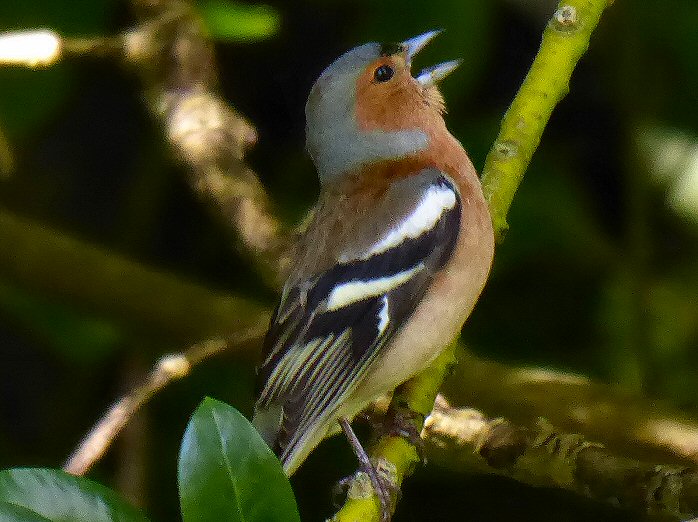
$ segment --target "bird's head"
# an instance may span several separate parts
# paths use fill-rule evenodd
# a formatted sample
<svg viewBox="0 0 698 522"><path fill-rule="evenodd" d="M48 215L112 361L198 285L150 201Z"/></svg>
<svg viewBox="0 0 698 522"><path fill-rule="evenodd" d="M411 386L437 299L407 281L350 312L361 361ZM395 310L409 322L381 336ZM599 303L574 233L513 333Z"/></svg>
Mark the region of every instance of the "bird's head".
<svg viewBox="0 0 698 522"><path fill-rule="evenodd" d="M411 72L411 59L440 32L432 31L399 43L382 44L373 42L362 45L347 52L325 69L312 87L306 106L306 146L317 168L321 182L326 183L373 161L382 161L405 157L426 149L433 134L445 128L442 116L444 104L436 83L458 67L459 61L447 62L425 69L414 77Z"/></svg>

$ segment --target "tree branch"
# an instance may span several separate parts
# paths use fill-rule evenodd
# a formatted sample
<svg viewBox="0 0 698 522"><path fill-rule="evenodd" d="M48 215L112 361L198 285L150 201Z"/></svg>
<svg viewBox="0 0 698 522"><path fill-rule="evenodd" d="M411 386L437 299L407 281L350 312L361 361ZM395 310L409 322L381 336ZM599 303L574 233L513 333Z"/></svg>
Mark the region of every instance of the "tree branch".
<svg viewBox="0 0 698 522"><path fill-rule="evenodd" d="M66 463L63 469L70 474L83 475L101 458L115 438L140 407L172 381L181 379L188 375L192 367L234 345L239 346L254 340L258 340L263 336L267 326L266 322L244 332L240 332L230 339L214 339L194 345L182 353L167 355L161 358L143 382L113 404L81 442Z"/></svg>
<svg viewBox="0 0 698 522"><path fill-rule="evenodd" d="M502 417L519 424L528 424L538 417L544 417L557 427L568 432L581 433L588 439L599 441L616 452L629 457L652 461L675 461L694 465L698 464L698 421L659 400L648 400L587 378L547 369L515 367L481 359L467 351L459 350L458 363L453 372L445 381L441 391L451 405L458 406L474 405L489 416Z"/></svg>
<svg viewBox="0 0 698 522"><path fill-rule="evenodd" d="M499 133L486 159L482 177L483 190L489 205L496 236L501 237L508 227L506 217L517 189L539 143L546 125L555 107L569 91L569 83L576 64L586 51L593 31L599 22L603 11L611 1L607 0L562 0L544 32L540 49L525 79L502 121Z"/></svg>
<svg viewBox="0 0 698 522"><path fill-rule="evenodd" d="M78 240L0 209L0 273L3 278L50 295L65 299L72 303L151 334L155 331L163 333L170 339L186 343L211 337L230 335L268 321L270 314L264 307L239 296L218 294L197 284L191 283ZM77 273L80 277L69 277Z"/></svg>
<svg viewBox="0 0 698 522"><path fill-rule="evenodd" d="M506 216L516 191L535 150L539 143L546 124L554 108L567 92L572 71L587 48L592 34L609 0L562 0L544 32L541 46L523 83L502 121L499 134L486 159L482 181L484 192L489 204L496 237L500 238L507 227ZM411 394L405 395L398 390L393 399L393 404L420 412L421 402L425 397L433 400L443 380L446 365L441 365L436 369L442 371L436 379L432 368L414 378L405 389L409 389ZM370 454L377 462L388 461L395 469L394 476L402 479L412 469L412 460L404 457L410 451L406 448L396 455L387 453L381 439ZM353 520L354 506L360 503L367 504L364 499L348 498L346 504L333 520L340 522ZM380 518L380 507L376 496L369 499L371 508L362 510L362 520L377 522ZM418 432L421 428L421 421L418 414L414 422L414 427ZM453 348L449 348L444 358L453 358ZM399 487L397 480L394 486Z"/></svg>
<svg viewBox="0 0 698 522"><path fill-rule="evenodd" d="M129 34L125 47L125 59L141 76L147 94L151 111L160 122L173 153L187 168L189 185L202 199L210 204L215 216L236 231L240 253L249 257L272 286L278 286L281 269L285 261L284 253L287 246L281 223L270 210L271 204L264 188L253 171L244 164L245 150L256 142L258 136L253 126L233 109L220 95L213 46L192 3L184 0L153 1L131 0L132 7L141 25Z"/></svg>
<svg viewBox="0 0 698 522"><path fill-rule="evenodd" d="M648 464L616 455L599 444L587 442L583 436L560 432L540 417L533 426L518 426L502 419L488 419L477 410L451 407L443 396L438 396L433 412L427 418L422 435L430 461L456 471L495 473L535 486L556 487L642 514L680 520L698 515L698 470L682 466Z"/></svg>
<svg viewBox="0 0 698 522"><path fill-rule="evenodd" d="M109 57L118 58L141 77L150 110L160 123L174 156L186 167L188 182L195 193L208 203L215 216L233 230L239 252L249 258L271 286L279 286L279 276L286 261L285 254L287 243L282 224L270 210L272 205L266 192L256 175L244 162L245 151L257 141L256 130L218 93L218 80L212 43L208 38L193 3L185 0L147 1L133 0L132 4L139 21L139 26L113 37L65 38L52 30L37 30L0 33L0 65L16 65L35 68L50 66L67 57ZM0 140L0 161L4 157Z"/></svg>

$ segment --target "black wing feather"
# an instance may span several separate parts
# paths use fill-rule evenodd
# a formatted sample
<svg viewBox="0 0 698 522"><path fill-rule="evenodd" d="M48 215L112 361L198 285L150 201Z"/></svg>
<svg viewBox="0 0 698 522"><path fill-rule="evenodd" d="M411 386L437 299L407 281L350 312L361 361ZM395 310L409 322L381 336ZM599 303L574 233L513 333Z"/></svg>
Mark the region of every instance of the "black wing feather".
<svg viewBox="0 0 698 522"><path fill-rule="evenodd" d="M283 456L289 453L305 429L316 419L333 408L354 386L383 347L416 308L434 275L450 258L457 239L460 222L460 202L457 191L451 181L438 171L430 170L431 179L421 189L437 186L452 190L456 196L456 204L442 214L431 229L392 248L364 259L357 259L338 264L315 277L306 292L297 287L287 289L285 297L275 314L264 344L267 358L259 369L259 390L257 407L263 409L276 402L282 402L283 416L276 440L276 450ZM333 310L323 308L333 289L345 283L374 280L379 277L389 277L417 267L423 267L402 284L381 295L368 297ZM282 383L270 381L279 363L297 364L291 377ZM310 353L316 364L304 364L294 356L309 358L304 350L314 342L319 346ZM380 314L386 304L389 308L389 322L386 328L380 329ZM415 206L419 202L424 192L415 194ZM328 339L334 340L327 346L321 344Z"/></svg>

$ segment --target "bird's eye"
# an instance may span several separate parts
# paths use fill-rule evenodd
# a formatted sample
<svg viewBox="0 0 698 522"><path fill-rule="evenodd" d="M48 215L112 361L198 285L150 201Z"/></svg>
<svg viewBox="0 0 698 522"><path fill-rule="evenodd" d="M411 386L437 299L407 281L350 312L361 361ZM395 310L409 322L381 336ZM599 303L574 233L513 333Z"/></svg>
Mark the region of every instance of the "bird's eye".
<svg viewBox="0 0 698 522"><path fill-rule="evenodd" d="M374 73L374 77L376 81L381 82L385 82L389 80L393 77L394 73L393 68L388 65L382 65L376 69Z"/></svg>

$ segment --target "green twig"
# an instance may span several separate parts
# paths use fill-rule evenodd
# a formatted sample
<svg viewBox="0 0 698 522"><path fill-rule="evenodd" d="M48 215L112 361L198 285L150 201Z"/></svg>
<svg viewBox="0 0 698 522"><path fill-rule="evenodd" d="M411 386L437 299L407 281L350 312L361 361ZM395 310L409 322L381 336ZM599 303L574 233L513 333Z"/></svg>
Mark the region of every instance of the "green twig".
<svg viewBox="0 0 698 522"><path fill-rule="evenodd" d="M488 201L496 235L500 238L507 228L506 217L516 191L539 143L545 127L557 103L567 94L572 73L578 61L587 50L592 32L599 22L602 12L608 4L608 0L571 0L561 2L544 32L540 49L522 85L502 121L499 134L486 159L482 179L483 190Z"/></svg>
<svg viewBox="0 0 698 522"><path fill-rule="evenodd" d="M484 194L489 204L496 237L501 238L507 227L506 217L516 191L539 143L546 124L557 103L567 94L571 75L577 63L588 47L591 36L609 0L562 0L544 32L540 49L520 89L502 121L499 134L486 159L482 180ZM431 407L449 366L445 362L453 359L455 347L451 346L439 359L436 365L413 379L395 394L392 404L407 408L422 414L425 402ZM390 444L391 438L382 438L373 449L370 456L378 462L387 463L397 488L415 465L415 448L406 442ZM355 498L350 497L333 519L338 522L359 520L376 521L381 518L377 497ZM414 421L414 428L421 432L424 416L417 415Z"/></svg>

